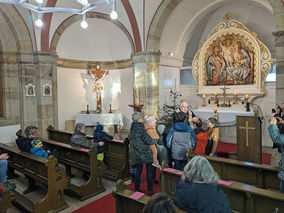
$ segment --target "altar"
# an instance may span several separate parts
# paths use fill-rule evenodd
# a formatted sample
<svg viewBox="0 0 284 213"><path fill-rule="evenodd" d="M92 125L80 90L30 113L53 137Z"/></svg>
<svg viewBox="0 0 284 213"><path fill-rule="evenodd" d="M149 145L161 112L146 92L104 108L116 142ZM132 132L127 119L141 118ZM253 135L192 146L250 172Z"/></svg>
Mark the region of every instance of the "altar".
<svg viewBox="0 0 284 213"><path fill-rule="evenodd" d="M230 110L226 108L222 109L219 108L217 112L218 118L218 122L219 122L218 126L223 126L221 127L228 126L234 126L236 123L236 116L253 116L254 114L254 112L250 112L235 110L236 109ZM193 110L194 114L198 117L202 118L202 120L207 121L210 117L214 117L214 109L209 109L203 108L205 109L201 109Z"/></svg>
<svg viewBox="0 0 284 213"><path fill-rule="evenodd" d="M217 112L218 120L219 124L218 125L220 128L220 137L219 141L231 143L236 143L237 138L236 133L236 117L237 115L244 116L253 116L255 112L246 112L245 109L240 109L232 108L234 109L220 107ZM202 108L194 110L193 109L194 114L198 117L202 118L203 122L207 122L209 117L214 117L214 108Z"/></svg>
<svg viewBox="0 0 284 213"><path fill-rule="evenodd" d="M75 116L75 125L78 123L83 123L87 126L95 126L99 124L104 125L118 125L122 127L123 125L123 121L121 113L102 113L100 114L79 114Z"/></svg>

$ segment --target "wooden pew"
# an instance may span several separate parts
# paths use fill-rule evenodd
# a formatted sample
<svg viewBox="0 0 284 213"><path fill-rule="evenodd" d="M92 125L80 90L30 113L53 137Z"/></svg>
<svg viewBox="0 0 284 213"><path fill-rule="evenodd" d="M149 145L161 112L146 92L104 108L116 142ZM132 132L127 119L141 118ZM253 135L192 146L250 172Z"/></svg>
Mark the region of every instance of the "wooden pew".
<svg viewBox="0 0 284 213"><path fill-rule="evenodd" d="M34 202L30 200L23 195L15 191L15 197L13 201L25 209L29 212L41 213L46 212L53 211L57 212L68 207L68 205L64 199L64 191L68 185L68 179L65 173L56 170L57 159L55 157L51 156L47 159L36 156L26 152L22 152L16 147L11 147L4 144L0 144L0 151L9 154L8 162L8 166L13 169L17 170L24 174L29 180L28 188L25 192L31 192L34 188L34 181L36 180L43 183L47 185L48 191L46 195L42 200L38 202Z"/></svg>
<svg viewBox="0 0 284 213"><path fill-rule="evenodd" d="M284 212L284 198L283 194L278 192L259 188L250 185L234 182L230 185L218 184L218 188L222 188L226 195L230 203L231 207L234 212L249 213L277 213ZM176 184L181 178L181 171L173 169L173 172L165 171L166 166L167 165L163 164L163 170L161 171L162 179L161 178L162 186L162 191L168 194L172 198L174 197L174 193Z"/></svg>
<svg viewBox="0 0 284 213"><path fill-rule="evenodd" d="M121 179L125 180L130 178L129 167L129 141L127 138L123 141L117 140L111 140L106 143L104 157L104 162L107 167L105 174L106 175L111 177L117 180ZM51 125L47 128L49 140L60 142L68 144L70 143L70 140L73 133L71 132L62 131L54 129ZM90 140L94 138L91 136L87 136Z"/></svg>
<svg viewBox="0 0 284 213"><path fill-rule="evenodd" d="M11 207L11 203L15 196L15 194L11 191L10 191L2 186L0 184L0 213L6 213L7 209Z"/></svg>
<svg viewBox="0 0 284 213"><path fill-rule="evenodd" d="M230 180L247 184L256 186L260 188L267 189L273 189L279 191L280 185L280 181L277 176L279 168L268 165L248 162L231 159L225 158L205 156L208 160L220 177L221 179L226 180ZM187 155L188 157L188 161L196 155L190 151L189 151Z"/></svg>
<svg viewBox="0 0 284 213"><path fill-rule="evenodd" d="M116 203L116 213L134 213L132 212L138 213L142 213L144 207L150 198L149 196L144 195L140 198L137 200L131 198L128 196L131 196L134 192L130 190L126 189L126 185L123 182L123 180L119 180L116 185L116 186L113 191L113 197L115 197ZM185 213L185 212L181 210L176 207L176 213Z"/></svg>
<svg viewBox="0 0 284 213"><path fill-rule="evenodd" d="M95 147L91 149L85 149L58 142L51 141L46 139L40 138L44 145L46 147L52 150L56 149L60 156L59 161L66 166L66 170L67 174L71 175L71 167L87 172L91 173L89 179L86 183L79 186L76 185L71 182L68 189L77 195L81 199L79 200L84 200L95 195L105 191L105 189L102 183L102 176L104 175L106 167L102 161L97 160L96 156L97 150Z"/></svg>

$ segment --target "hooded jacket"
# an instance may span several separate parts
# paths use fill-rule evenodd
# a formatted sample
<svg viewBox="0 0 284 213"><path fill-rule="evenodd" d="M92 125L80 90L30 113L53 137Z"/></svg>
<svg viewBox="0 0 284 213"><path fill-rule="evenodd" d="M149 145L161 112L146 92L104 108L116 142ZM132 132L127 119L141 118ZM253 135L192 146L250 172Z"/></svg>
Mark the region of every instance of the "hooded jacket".
<svg viewBox="0 0 284 213"><path fill-rule="evenodd" d="M231 208L229 203L224 193L220 188L219 190L215 184L211 184L188 182L182 180L177 183L175 191L174 202L177 207L187 212L194 213L232 213Z"/></svg>
<svg viewBox="0 0 284 213"><path fill-rule="evenodd" d="M43 149L45 148L41 147L39 148L31 148L30 153L38 156L41 157L48 159L48 153Z"/></svg>
<svg viewBox="0 0 284 213"><path fill-rule="evenodd" d="M16 139L16 143L18 147L21 151L28 152L30 153L30 149L32 148L31 145L31 141L34 139L30 138L27 138L22 136L18 136L18 139Z"/></svg>
<svg viewBox="0 0 284 213"><path fill-rule="evenodd" d="M100 142L102 142L106 143L107 140L112 140L113 138L114 137L110 135L103 131L103 129L104 129L102 125L97 125L96 129L93 134L93 139L95 143L96 144ZM103 153L105 149L105 145L101 146L98 146L97 144L98 153Z"/></svg>
<svg viewBox="0 0 284 213"><path fill-rule="evenodd" d="M172 158L176 160L186 160L186 154L188 150L189 149L194 150L196 146L196 138L195 134L193 130L187 123L183 122L176 122L170 129L167 135L166 141L167 143L167 148L171 148L172 152Z"/></svg>

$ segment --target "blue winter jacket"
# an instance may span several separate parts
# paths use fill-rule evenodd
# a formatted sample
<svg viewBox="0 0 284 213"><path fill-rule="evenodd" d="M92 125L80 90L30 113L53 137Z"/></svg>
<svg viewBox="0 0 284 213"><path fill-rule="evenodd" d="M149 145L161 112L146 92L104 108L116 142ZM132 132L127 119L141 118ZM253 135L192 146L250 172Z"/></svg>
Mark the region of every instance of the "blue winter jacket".
<svg viewBox="0 0 284 213"><path fill-rule="evenodd" d="M30 153L38 156L41 157L48 159L48 153L42 148L44 147L39 147L41 148L32 148L30 149Z"/></svg>
<svg viewBox="0 0 284 213"><path fill-rule="evenodd" d="M172 154L172 158L176 160L186 160L186 154L188 150L189 149L194 150L196 146L196 138L195 134L193 130L187 123L183 122L176 122L170 129L168 133L166 138L166 142L167 148L171 149Z"/></svg>
<svg viewBox="0 0 284 213"><path fill-rule="evenodd" d="M99 142L103 142L106 143L107 140L112 140L113 138L114 137L110 135L103 131L103 127L102 125L98 125L96 128L96 129L93 134L93 139L95 143L95 144ZM99 146L99 145L97 146L98 152L99 153L103 153L105 150L105 143L103 146Z"/></svg>
<svg viewBox="0 0 284 213"><path fill-rule="evenodd" d="M280 133L278 128L277 125L273 124L269 126L268 129L270 136L271 140L272 138L273 143L277 144L280 148L281 152L281 159L279 163L279 171L278 176L280 180L284 181L284 135Z"/></svg>
<svg viewBox="0 0 284 213"><path fill-rule="evenodd" d="M177 183L175 191L174 200L175 205L182 210L191 213L232 213L231 208L229 203L224 193L220 188L219 190L215 184L211 184L188 182L182 180Z"/></svg>

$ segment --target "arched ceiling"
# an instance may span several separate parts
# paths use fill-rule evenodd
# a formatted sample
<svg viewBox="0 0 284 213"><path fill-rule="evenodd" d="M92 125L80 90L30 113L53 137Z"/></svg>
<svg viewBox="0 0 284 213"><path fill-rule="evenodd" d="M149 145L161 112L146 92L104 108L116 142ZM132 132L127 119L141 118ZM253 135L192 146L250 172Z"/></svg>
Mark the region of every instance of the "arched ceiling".
<svg viewBox="0 0 284 213"><path fill-rule="evenodd" d="M163 59L168 60L168 53L173 51L174 55L172 59L176 60L176 65L181 66L188 41L191 39L195 31L199 28L199 30L203 28L201 36L203 35L203 32L207 26L207 20L209 16L213 16L214 12L223 7L230 7L233 11L233 7L236 1L232 0L201 0L197 1L193 0L165 0L160 6L154 18L150 27L149 33L153 32L153 28L155 27L155 23L159 23L159 31L156 31L154 34L148 35L148 43L147 50L162 51L162 58L161 63L168 63ZM250 4L262 8L272 15L272 10L270 4L264 0L239 0L238 3L243 5ZM214 16L216 20L221 20L227 11L223 11L221 15L218 11L219 16ZM176 3L170 12L168 6L172 2L176 2ZM168 14L166 18L163 15L163 11ZM150 40L155 37L155 42Z"/></svg>

